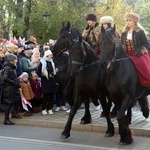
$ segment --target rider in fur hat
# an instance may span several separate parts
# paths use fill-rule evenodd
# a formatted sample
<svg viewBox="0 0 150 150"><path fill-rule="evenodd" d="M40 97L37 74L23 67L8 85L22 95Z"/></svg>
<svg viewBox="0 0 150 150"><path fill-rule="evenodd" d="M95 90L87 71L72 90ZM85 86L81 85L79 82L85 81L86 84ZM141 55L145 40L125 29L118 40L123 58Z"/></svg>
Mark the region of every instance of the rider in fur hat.
<svg viewBox="0 0 150 150"><path fill-rule="evenodd" d="M93 50L94 51L97 44L100 31L100 27L98 21L97 23L97 18L95 14L89 14L86 16L87 26L84 30L82 34L83 39L88 42L91 47Z"/></svg>

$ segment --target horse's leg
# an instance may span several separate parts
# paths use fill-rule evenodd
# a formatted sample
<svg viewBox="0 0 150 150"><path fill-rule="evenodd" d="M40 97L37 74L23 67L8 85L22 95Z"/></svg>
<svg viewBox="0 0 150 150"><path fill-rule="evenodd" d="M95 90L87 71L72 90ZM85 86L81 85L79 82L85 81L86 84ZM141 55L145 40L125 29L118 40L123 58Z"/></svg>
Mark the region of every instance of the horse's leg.
<svg viewBox="0 0 150 150"><path fill-rule="evenodd" d="M143 111L143 116L146 118L150 117L149 116L149 109L148 105L149 105L147 97L143 97L139 99L138 100L139 104L141 108L142 113Z"/></svg>
<svg viewBox="0 0 150 150"><path fill-rule="evenodd" d="M73 119L77 111L77 110L81 105L81 98L80 97L76 92L75 101L71 109L68 119L63 132L62 133L60 138L65 139L69 137L70 137L70 132L72 124Z"/></svg>
<svg viewBox="0 0 150 150"><path fill-rule="evenodd" d="M91 123L91 116L89 108L89 98L84 98L85 109L85 113L82 119L81 120L80 124L86 124Z"/></svg>
<svg viewBox="0 0 150 150"><path fill-rule="evenodd" d="M132 116L132 108L130 106L127 111L127 120L128 124L131 124Z"/></svg>
<svg viewBox="0 0 150 150"><path fill-rule="evenodd" d="M68 83L64 89L63 92L64 96L70 95L69 94L75 87L75 78L73 77L71 77L68 82Z"/></svg>
<svg viewBox="0 0 150 150"><path fill-rule="evenodd" d="M133 141L133 140L132 136L131 131L128 126L128 121L126 120L128 120L126 116L125 117L125 112L130 106L130 97L128 96L126 96L123 100L119 111L117 115L117 117L119 128L119 133L121 138L120 140L120 144L127 145L127 144L131 144Z"/></svg>
<svg viewBox="0 0 150 150"><path fill-rule="evenodd" d="M110 137L114 136L115 131L114 130L114 126L112 122L111 121L109 113L110 113L110 109L109 109L107 101L104 95L103 98L101 95L100 100L104 114L107 121L107 130L105 134L106 137Z"/></svg>
<svg viewBox="0 0 150 150"><path fill-rule="evenodd" d="M110 98L106 98L108 108L109 112L110 115L110 111L112 104L112 102ZM100 115L100 117L105 117L104 112L103 110Z"/></svg>
<svg viewBox="0 0 150 150"><path fill-rule="evenodd" d="M69 94L64 96L69 105L72 107L74 102L74 92L75 91L71 90L70 93L67 93Z"/></svg>

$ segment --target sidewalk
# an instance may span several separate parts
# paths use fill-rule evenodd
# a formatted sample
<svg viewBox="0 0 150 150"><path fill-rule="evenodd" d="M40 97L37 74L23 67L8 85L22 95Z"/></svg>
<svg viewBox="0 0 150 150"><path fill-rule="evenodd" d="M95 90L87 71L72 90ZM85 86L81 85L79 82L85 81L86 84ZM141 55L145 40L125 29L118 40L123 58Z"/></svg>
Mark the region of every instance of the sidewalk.
<svg viewBox="0 0 150 150"><path fill-rule="evenodd" d="M40 113L34 113L33 116L29 117L24 117L23 115L22 119L10 119L18 125L37 126L51 128L61 128L63 132L63 129L64 127L68 118L69 114L64 111L60 110L62 111L56 112L55 111L53 115L43 115ZM105 118L101 118L100 115L100 114L102 110L98 111L94 110L94 107L91 107L90 110L92 118L92 122L91 124L83 125L80 124L80 121L84 114L84 109L79 109L77 112L73 121L72 130L84 131L95 132L100 132L105 133L106 129L106 122ZM130 126L130 127L133 131L134 135L139 136L146 136L150 137L150 117L147 119L144 118L141 111L137 108L133 108L132 111L133 115L132 118L132 122ZM115 128L115 133L118 133L118 124L116 118L115 118L111 120L114 124ZM0 113L0 124L3 125L4 114L2 113Z"/></svg>

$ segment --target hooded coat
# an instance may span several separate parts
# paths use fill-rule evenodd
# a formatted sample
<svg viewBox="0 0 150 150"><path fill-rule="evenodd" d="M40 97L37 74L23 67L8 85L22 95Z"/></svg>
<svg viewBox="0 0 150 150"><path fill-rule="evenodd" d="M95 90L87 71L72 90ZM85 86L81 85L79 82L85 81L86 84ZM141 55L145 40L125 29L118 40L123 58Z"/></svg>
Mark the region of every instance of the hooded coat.
<svg viewBox="0 0 150 150"><path fill-rule="evenodd" d="M10 62L9 61L5 61L4 64L4 68L3 79L4 81L3 86L3 90L2 94L3 98L2 100L3 104L7 104L8 105L21 101L21 97L19 89L20 88L20 84L18 80L16 70L16 66Z"/></svg>
<svg viewBox="0 0 150 150"><path fill-rule="evenodd" d="M34 94L31 86L30 81L26 81L28 82L23 81L22 77L20 80L20 81L22 92L22 93L26 100L32 100L34 98Z"/></svg>

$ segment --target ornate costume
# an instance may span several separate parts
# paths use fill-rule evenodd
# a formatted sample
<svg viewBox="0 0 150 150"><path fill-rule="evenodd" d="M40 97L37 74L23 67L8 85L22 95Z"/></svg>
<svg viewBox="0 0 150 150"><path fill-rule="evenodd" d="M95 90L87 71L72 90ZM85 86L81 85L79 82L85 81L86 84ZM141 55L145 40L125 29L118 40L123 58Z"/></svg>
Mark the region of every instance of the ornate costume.
<svg viewBox="0 0 150 150"><path fill-rule="evenodd" d="M147 39L145 33L143 29L137 25L139 20L138 15L133 13L129 13L127 16L127 20L135 22L135 24L136 24L132 33L129 33L128 30L129 30L127 26L121 36L121 41L124 47L124 49L126 53L131 59L135 66L138 72L140 81L142 85L146 87L150 87L150 57L147 50L150 45L150 44Z"/></svg>

